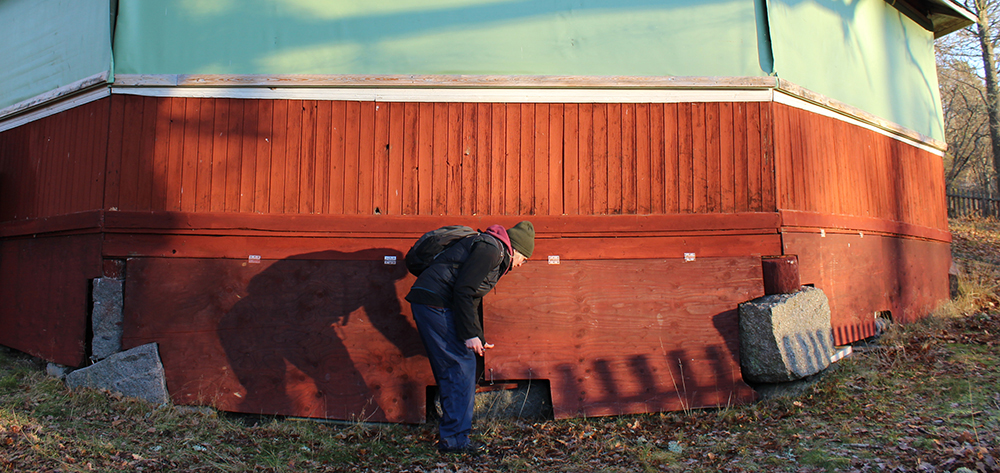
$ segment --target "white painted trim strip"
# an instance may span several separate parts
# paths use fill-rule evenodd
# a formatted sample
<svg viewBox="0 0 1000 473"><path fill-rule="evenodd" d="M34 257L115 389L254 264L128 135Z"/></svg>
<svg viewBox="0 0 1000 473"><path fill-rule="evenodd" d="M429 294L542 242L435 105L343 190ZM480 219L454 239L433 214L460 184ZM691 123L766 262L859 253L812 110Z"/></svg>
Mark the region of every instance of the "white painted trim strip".
<svg viewBox="0 0 1000 473"><path fill-rule="evenodd" d="M0 132L6 131L31 122L101 99L110 96L110 87L101 87L93 90L69 97L65 99L23 114L17 115L9 119L0 121Z"/></svg>
<svg viewBox="0 0 1000 473"><path fill-rule="evenodd" d="M13 105L3 108L0 112L0 119L20 113L36 107L44 106L46 103L55 101L63 97L72 95L95 86L108 83L110 75L110 71L104 71L31 98Z"/></svg>
<svg viewBox="0 0 1000 473"><path fill-rule="evenodd" d="M521 89L401 88L246 88L224 87L113 87L111 93L161 97L262 99L327 100L390 102L475 103L672 103L695 102L767 102L772 100L772 91L768 89L734 90L702 89Z"/></svg>
<svg viewBox="0 0 1000 473"><path fill-rule="evenodd" d="M774 102L782 104L809 112L835 119L876 132L883 135L906 143L938 156L944 156L944 151L935 147L911 138L891 131L843 113L805 100L780 90L774 90Z"/></svg>

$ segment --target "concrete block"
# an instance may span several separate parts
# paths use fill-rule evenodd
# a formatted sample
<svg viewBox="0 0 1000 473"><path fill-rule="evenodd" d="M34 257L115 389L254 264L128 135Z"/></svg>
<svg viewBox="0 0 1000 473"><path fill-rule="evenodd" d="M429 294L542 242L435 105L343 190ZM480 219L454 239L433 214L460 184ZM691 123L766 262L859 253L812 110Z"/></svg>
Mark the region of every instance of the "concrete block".
<svg viewBox="0 0 1000 473"><path fill-rule="evenodd" d="M123 286L121 280L110 278L99 278L93 280L93 301L92 324L93 335L92 344L92 359L101 360L121 350L123 314Z"/></svg>
<svg viewBox="0 0 1000 473"><path fill-rule="evenodd" d="M151 403L158 404L169 402L170 398L167 392L163 368L158 352L157 344L152 343L114 354L103 360L90 366L73 371L66 376L66 383L70 388L89 387L97 389L104 389L145 400Z"/></svg>
<svg viewBox="0 0 1000 473"><path fill-rule="evenodd" d="M822 290L806 286L796 293L769 295L739 305L740 324L740 361L744 380L757 383L772 383L794 381L817 373L827 368L835 351L831 324L829 302Z"/></svg>

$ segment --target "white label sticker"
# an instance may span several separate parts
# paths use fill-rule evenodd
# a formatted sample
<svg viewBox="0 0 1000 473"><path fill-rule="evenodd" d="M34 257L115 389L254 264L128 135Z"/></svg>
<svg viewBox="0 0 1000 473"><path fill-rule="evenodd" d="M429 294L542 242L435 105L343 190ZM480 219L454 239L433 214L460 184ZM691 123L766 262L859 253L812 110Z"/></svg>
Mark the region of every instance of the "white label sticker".
<svg viewBox="0 0 1000 473"><path fill-rule="evenodd" d="M385 256L384 259L384 264L389 265L395 265L397 262L397 257L395 256Z"/></svg>
<svg viewBox="0 0 1000 473"><path fill-rule="evenodd" d="M261 263L261 256L259 255L249 255L248 259L248 263L254 264L258 264Z"/></svg>
<svg viewBox="0 0 1000 473"><path fill-rule="evenodd" d="M695 261L696 257L696 253L684 253L684 258L685 262L690 262Z"/></svg>
<svg viewBox="0 0 1000 473"><path fill-rule="evenodd" d="M548 263L551 264L556 264L554 265L560 264L560 256L558 255L549 255L548 258Z"/></svg>

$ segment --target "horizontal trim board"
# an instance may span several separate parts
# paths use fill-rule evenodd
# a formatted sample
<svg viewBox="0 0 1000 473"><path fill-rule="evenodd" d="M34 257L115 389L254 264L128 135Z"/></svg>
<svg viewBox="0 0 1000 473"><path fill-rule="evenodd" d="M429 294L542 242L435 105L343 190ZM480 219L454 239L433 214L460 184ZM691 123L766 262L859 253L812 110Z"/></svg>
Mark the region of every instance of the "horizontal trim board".
<svg viewBox="0 0 1000 473"><path fill-rule="evenodd" d="M36 121L110 96L111 91L109 87L100 87L79 94L67 97L60 101L43 106L37 109L13 116L13 117L0 121L0 132L6 131L31 122Z"/></svg>
<svg viewBox="0 0 1000 473"><path fill-rule="evenodd" d="M110 71L104 71L50 91L36 96L16 104L0 109L0 120L4 117L15 115L60 99L66 97L73 95L90 88L108 83L110 76Z"/></svg>
<svg viewBox="0 0 1000 473"><path fill-rule="evenodd" d="M604 77L596 76L528 76L506 75L214 75L207 74L179 75L174 74L154 75L120 74L115 76L114 86L157 87L167 86L190 87L330 87L339 88L362 87L440 87L481 88L485 87L514 88L606 88L610 89L631 88L774 88L778 79L771 77L687 77L665 76L645 77L623 76Z"/></svg>
<svg viewBox="0 0 1000 473"><path fill-rule="evenodd" d="M782 232L794 232L817 233L821 230L833 230L842 233L858 233L881 234L890 236L907 237L913 239L924 239L950 243L953 240L949 231L898 222L866 217L823 214L815 212L788 210L779 210Z"/></svg>
<svg viewBox="0 0 1000 473"><path fill-rule="evenodd" d="M772 100L771 89L734 90L698 89L532 89L512 88L508 89L414 88L245 88L223 87L120 87L114 86L111 93L158 97L262 99L283 100L326 100L394 102L449 103L674 103L697 102L768 102Z"/></svg>
<svg viewBox="0 0 1000 473"><path fill-rule="evenodd" d="M175 235L123 233L104 233L103 258L123 258L146 257L235 259L247 261L250 265L258 260L301 259L319 260L336 259L384 261L385 256L396 256L397 265L416 237L376 237L363 234L322 238L303 236L256 236L236 235L224 236L193 234ZM560 261L589 260L669 259L739 257L778 254L781 250L780 236L773 230L766 233L734 235L715 235L613 236L582 238L538 238L531 264L547 264L547 256L559 256Z"/></svg>

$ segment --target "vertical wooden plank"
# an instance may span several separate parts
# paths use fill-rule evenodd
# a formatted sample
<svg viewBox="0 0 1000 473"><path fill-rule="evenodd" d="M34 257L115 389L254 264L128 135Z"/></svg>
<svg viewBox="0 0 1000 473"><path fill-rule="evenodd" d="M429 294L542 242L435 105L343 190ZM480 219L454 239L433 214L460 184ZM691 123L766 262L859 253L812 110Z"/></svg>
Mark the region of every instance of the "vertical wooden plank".
<svg viewBox="0 0 1000 473"><path fill-rule="evenodd" d="M369 215L374 214L373 195L374 184L375 130L375 102L370 102L359 102L360 112L360 117L358 129L359 141L357 205L356 214Z"/></svg>
<svg viewBox="0 0 1000 473"><path fill-rule="evenodd" d="M108 148L105 174L104 209L119 208L120 204L120 195L125 139L125 132L126 123L133 120L126 120L126 99L135 99L131 96L113 95L110 98L110 115L108 135Z"/></svg>
<svg viewBox="0 0 1000 473"><path fill-rule="evenodd" d="M212 163L210 201L210 212L221 212L225 210L226 161L228 140L227 136L231 99L215 99L213 123Z"/></svg>
<svg viewBox="0 0 1000 473"><path fill-rule="evenodd" d="M534 199L533 204L527 213L534 215L550 215L550 209L549 199L550 177L549 150L550 104L535 104L535 118L533 138L534 142L533 157L533 174L534 182L533 195Z"/></svg>
<svg viewBox="0 0 1000 473"><path fill-rule="evenodd" d="M150 197L148 210L167 210L167 192L169 157L170 137L173 126L171 112L172 102L180 99L170 98L155 98L155 103L153 148L151 173L149 182L141 183L149 187L149 193Z"/></svg>
<svg viewBox="0 0 1000 473"><path fill-rule="evenodd" d="M682 153L682 143L686 138L686 125L680 123L683 119L688 124L690 119L689 108L684 107L680 104L664 104L664 123L663 127L664 133L664 177L663 184L665 213L672 214L680 213L681 205L680 199L681 175L681 164L686 158Z"/></svg>
<svg viewBox="0 0 1000 473"><path fill-rule="evenodd" d="M521 143L520 139L521 123L521 109L520 104L506 104L505 120L506 146L504 158L504 168L502 181L505 187L503 204L500 214L509 215L517 213L520 196L520 171Z"/></svg>
<svg viewBox="0 0 1000 473"><path fill-rule="evenodd" d="M733 150L733 104L728 102L719 104L719 137L720 171L721 213L735 213L735 158Z"/></svg>
<svg viewBox="0 0 1000 473"><path fill-rule="evenodd" d="M788 156L788 133L787 114L784 105L776 104L772 110L772 114L774 122L773 135L774 133L774 142L773 147L774 151L776 194L776 209L789 209L788 180L789 169Z"/></svg>
<svg viewBox="0 0 1000 473"><path fill-rule="evenodd" d="M313 203L313 212L320 214L330 214L331 173L333 124L333 105L330 100L316 101L315 148L313 188L314 192L312 197Z"/></svg>
<svg viewBox="0 0 1000 473"><path fill-rule="evenodd" d="M633 104L623 104L621 108L621 171L621 184L620 188L621 200L621 213L632 214L637 213L637 174L638 158L636 154L637 144L637 106Z"/></svg>
<svg viewBox="0 0 1000 473"><path fill-rule="evenodd" d="M140 210L145 211L152 210L153 186L159 163L157 159L157 144L158 132L162 131L157 128L163 124L158 124L159 106L162 99L154 97L143 97L142 127L138 160L138 172L135 184L137 186L135 204L132 210ZM161 143L165 143L166 136L164 132Z"/></svg>
<svg viewBox="0 0 1000 473"><path fill-rule="evenodd" d="M92 184L90 188L87 207L91 209L100 209L104 204L103 197L107 180L106 169L108 165L107 161L108 151L108 141L102 138L110 136L110 131L107 127L111 120L111 98L106 98L98 102L99 111L93 122L97 131L93 140L91 168Z"/></svg>
<svg viewBox="0 0 1000 473"><path fill-rule="evenodd" d="M327 197L329 213L335 215L341 215L345 213L345 170L347 166L347 102L341 101L334 101L331 105L330 144L330 155L328 169L329 192ZM352 175L351 180L357 177Z"/></svg>
<svg viewBox="0 0 1000 473"><path fill-rule="evenodd" d="M626 107L621 104L609 104L607 112L607 150L607 180L608 194L607 213L612 214L621 214L624 208L625 190L625 177L628 159L625 154L625 135L624 130L627 121L625 117Z"/></svg>
<svg viewBox="0 0 1000 473"><path fill-rule="evenodd" d="M344 215L354 215L359 213L359 200L360 186L359 179L362 163L361 153L362 123L362 105L359 101L346 102L345 123L344 129L345 133L344 146L345 152L343 210ZM370 165L370 160L365 163Z"/></svg>
<svg viewBox="0 0 1000 473"><path fill-rule="evenodd" d="M476 197L474 214L488 214L490 210L491 198L493 191L491 185L492 129L492 114L493 104L480 103L476 105L476 120L477 124L476 137Z"/></svg>
<svg viewBox="0 0 1000 473"><path fill-rule="evenodd" d="M198 123L198 138L196 157L196 184L193 189L195 193L194 212L211 212L212 200L212 178L215 136L215 111L217 99L210 99L199 100L199 107L197 119Z"/></svg>
<svg viewBox="0 0 1000 473"><path fill-rule="evenodd" d="M505 198L506 186L504 173L506 168L507 152L507 136L506 132L507 104L494 103L491 108L491 147L490 170L491 189L489 214L498 215L503 213Z"/></svg>
<svg viewBox="0 0 1000 473"><path fill-rule="evenodd" d="M563 154L563 141L564 127L563 122L565 115L563 104L549 104L549 123L547 151L547 160L549 168L547 182L548 195L546 201L548 205L547 215L562 215L564 211L563 200L564 195Z"/></svg>
<svg viewBox="0 0 1000 473"><path fill-rule="evenodd" d="M706 107L706 119L705 128L706 132L707 186L706 211L710 213L718 213L722 211L722 190L721 139L720 135L721 129L720 107L718 103L708 103Z"/></svg>
<svg viewBox="0 0 1000 473"><path fill-rule="evenodd" d="M705 213L708 209L708 149L707 151L708 141L706 126L706 120L707 103L692 103L692 159L693 167L692 176L693 202L692 213Z"/></svg>
<svg viewBox="0 0 1000 473"><path fill-rule="evenodd" d="M773 102L761 102L760 107L762 134L761 146L763 155L762 158L763 165L762 188L764 205L762 210L768 212L774 211L776 207L774 160L774 152L773 119L772 114L773 106Z"/></svg>
<svg viewBox="0 0 1000 473"><path fill-rule="evenodd" d="M379 214L384 214L388 212L388 190L390 162L389 156L390 142L390 124L391 108L389 103L375 104L374 129L374 146L375 162L373 174L372 203L373 211Z"/></svg>
<svg viewBox="0 0 1000 473"><path fill-rule="evenodd" d="M260 121L259 120L259 108L260 100L243 100L244 109L242 131L240 135L240 144L241 152L240 159L239 190L237 210L241 212L252 212L255 205L254 201L256 185L255 181L256 175L257 153Z"/></svg>
<svg viewBox="0 0 1000 473"><path fill-rule="evenodd" d="M310 214L315 213L316 162L317 157L317 102L313 100L304 100L302 104L301 127L301 143L298 173L299 177L298 195L299 205L296 212Z"/></svg>
<svg viewBox="0 0 1000 473"><path fill-rule="evenodd" d="M535 110L535 104L520 104L520 124L519 128L520 138L519 168L517 172L517 179L519 183L519 190L517 202L516 213L522 215L531 214L534 206L534 168Z"/></svg>
<svg viewBox="0 0 1000 473"><path fill-rule="evenodd" d="M746 102L736 102L733 106L733 121L734 125L733 134L734 176L734 199L736 212L746 212L750 211L749 200L749 177L747 144L748 126L746 111Z"/></svg>
<svg viewBox="0 0 1000 473"><path fill-rule="evenodd" d="M240 182L242 171L242 150L245 101L232 98L230 102L230 112L227 124L227 146L225 178L225 204L224 208L226 212L239 212Z"/></svg>
<svg viewBox="0 0 1000 473"><path fill-rule="evenodd" d="M479 190L479 182L477 172L477 136L479 129L478 122L477 103L463 103L462 108L462 135L460 147L461 171L461 179L464 190L462 195L460 209L461 215L475 215L476 203Z"/></svg>
<svg viewBox="0 0 1000 473"><path fill-rule="evenodd" d="M255 167L253 199L254 205L252 211L260 213L268 213L270 202L269 190L270 188L271 162L272 143L274 136L273 129L275 100L261 100L259 103L256 142L257 147L255 152L256 160Z"/></svg>
<svg viewBox="0 0 1000 473"><path fill-rule="evenodd" d="M268 213L285 213L285 192L287 152L289 139L288 134L288 119L289 101L285 100L273 100L272 137L271 160L268 191Z"/></svg>
<svg viewBox="0 0 1000 473"><path fill-rule="evenodd" d="M652 170L650 121L650 104L636 104L635 146L636 166L635 171L636 193L636 203L635 212L643 215L650 214L652 207L650 186Z"/></svg>
<svg viewBox="0 0 1000 473"><path fill-rule="evenodd" d="M446 126L446 148L447 186L445 208L445 215L462 215L462 204L465 194L470 192L471 186L466 186L462 174L463 155L462 151L463 137L463 130L462 103L449 103L447 107Z"/></svg>
<svg viewBox="0 0 1000 473"><path fill-rule="evenodd" d="M394 102L388 104L389 122L389 141L387 203L386 213L392 215L400 215L403 211L403 178L405 169L403 156L404 130L404 112L406 105L402 103Z"/></svg>
<svg viewBox="0 0 1000 473"><path fill-rule="evenodd" d="M418 203L419 199L418 191L419 173L418 162L419 151L418 147L419 143L418 135L419 131L419 105L415 103L404 103L403 140L403 175L401 201L401 213L405 215L416 215L419 211Z"/></svg>
<svg viewBox="0 0 1000 473"><path fill-rule="evenodd" d="M650 162L649 185L650 191L649 195L650 201L649 213L654 214L662 214L666 213L665 201L666 181L665 173L667 156L665 147L666 143L664 124L665 116L665 105L656 103L649 106L649 131L650 137L649 146Z"/></svg>
<svg viewBox="0 0 1000 473"><path fill-rule="evenodd" d="M198 146L201 134L200 123L200 109L207 99L198 99L190 98L185 100L183 112L184 134L181 155L181 181L179 211L192 212L196 211L198 161L200 158Z"/></svg>
<svg viewBox="0 0 1000 473"><path fill-rule="evenodd" d="M431 205L430 212L434 215L444 215L447 211L449 177L448 154L448 103L434 103L433 108L432 123L433 131L431 137L432 141L431 164Z"/></svg>
<svg viewBox="0 0 1000 473"><path fill-rule="evenodd" d="M694 195L695 178L693 157L694 123L693 103L680 103L678 107L677 123L678 143L678 180L677 188L678 212L683 213L691 213L695 210Z"/></svg>
<svg viewBox="0 0 1000 473"><path fill-rule="evenodd" d="M593 139L592 158L593 166L592 183L593 187L592 196L593 214L603 215L608 213L609 186L608 181L609 156L608 145L608 120L609 108L607 104L593 104Z"/></svg>
<svg viewBox="0 0 1000 473"><path fill-rule="evenodd" d="M186 110L187 101L193 101L198 99L174 98L171 101L169 116L169 137L166 176L165 182L166 192L165 210L180 211L183 197L183 171L185 159L185 136L189 125Z"/></svg>
<svg viewBox="0 0 1000 473"><path fill-rule="evenodd" d="M594 165L595 161L594 150L594 104L580 104L578 118L579 141L578 152L579 194L579 215L595 215L594 196Z"/></svg>
<svg viewBox="0 0 1000 473"><path fill-rule="evenodd" d="M755 102L746 102L748 131L747 138L748 164L748 187L749 211L759 212L763 210L761 203L761 153L760 124L760 119L759 104Z"/></svg>
<svg viewBox="0 0 1000 473"><path fill-rule="evenodd" d="M283 213L293 214L299 212L300 185L299 181L300 175L300 166L302 143L303 111L303 100L289 100L287 104L285 162L284 160Z"/></svg>
<svg viewBox="0 0 1000 473"><path fill-rule="evenodd" d="M563 141L564 150L563 155L564 184L563 211L566 215L580 215L580 195L582 186L580 181L579 166L580 154L579 150L581 142L579 124L579 111L581 106L577 104L564 104Z"/></svg>
<svg viewBox="0 0 1000 473"><path fill-rule="evenodd" d="M63 113L64 119L58 129L59 135L62 148L57 156L64 157L67 161L58 171L58 178L53 181L59 183L58 187L64 190L64 195L59 198L56 215L72 213L76 207L82 204L82 186L87 183L86 176L81 169L92 134L84 120L84 107L80 107Z"/></svg>
<svg viewBox="0 0 1000 473"><path fill-rule="evenodd" d="M418 108L417 154L417 162L418 178L416 183L417 187L417 213L421 215L433 215L433 184L434 120L434 103L419 103Z"/></svg>

